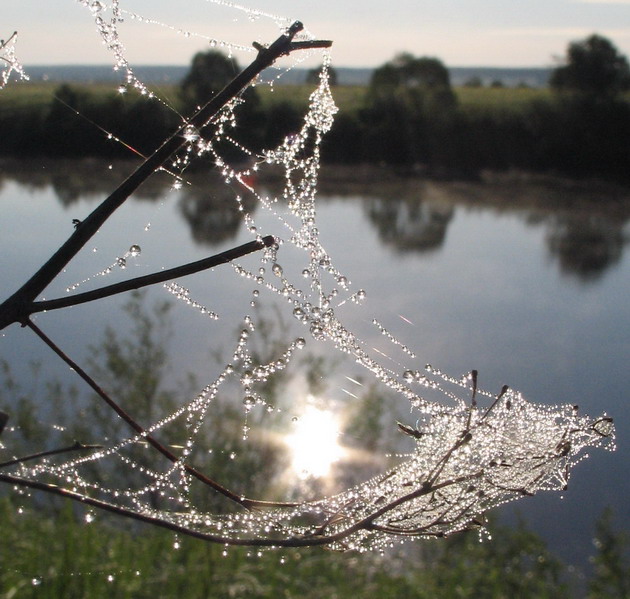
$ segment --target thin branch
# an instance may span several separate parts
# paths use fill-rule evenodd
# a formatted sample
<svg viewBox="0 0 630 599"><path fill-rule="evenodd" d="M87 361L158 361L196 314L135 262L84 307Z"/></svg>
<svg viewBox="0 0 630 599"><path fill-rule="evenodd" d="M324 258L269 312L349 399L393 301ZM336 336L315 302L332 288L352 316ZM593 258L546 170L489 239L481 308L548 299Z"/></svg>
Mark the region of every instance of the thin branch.
<svg viewBox="0 0 630 599"><path fill-rule="evenodd" d="M102 449L102 445L86 445L76 441L73 445L66 447L41 452L3 462L0 462L0 468L7 467L21 463L55 455L58 455L75 451L94 449Z"/></svg>
<svg viewBox="0 0 630 599"><path fill-rule="evenodd" d="M77 305L108 297L129 291L160 283L206 270L231 261L265 247L270 247L275 241L274 236L268 235L261 239L244 244L207 258L180 266L135 278L87 292L66 297L32 303L28 311L28 315L39 312L53 310Z"/></svg>
<svg viewBox="0 0 630 599"><path fill-rule="evenodd" d="M170 530L177 533L215 543L236 546L279 547L297 547L320 546L336 543L361 530L367 530L378 529L379 525L375 525L374 521L383 514L405 502L430 492L436 489L460 482L469 477L461 477L435 485L432 489L426 488L421 488L395 501L347 528L329 535L289 537L285 539L271 538L235 538L206 533L124 507L91 497L53 484L30 480L7 474L0 473L0 481L11 485L34 489L56 495L118 515ZM433 536L430 532L426 536Z"/></svg>
<svg viewBox="0 0 630 599"><path fill-rule="evenodd" d="M58 346L36 325L29 319L26 325L93 389L102 400L126 423L149 444L172 463L181 463L185 471L198 480L246 509L269 507L291 507L299 504L291 503L269 502L247 498L231 491L191 466L182 462L180 458L152 436L129 414L102 389L87 372L83 369Z"/></svg>

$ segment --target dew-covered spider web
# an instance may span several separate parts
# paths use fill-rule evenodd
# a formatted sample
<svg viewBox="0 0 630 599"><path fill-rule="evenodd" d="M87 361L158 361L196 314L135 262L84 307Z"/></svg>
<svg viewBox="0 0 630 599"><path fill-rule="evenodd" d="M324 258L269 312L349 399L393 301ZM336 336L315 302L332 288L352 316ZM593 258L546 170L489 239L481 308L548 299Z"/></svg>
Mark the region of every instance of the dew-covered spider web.
<svg viewBox="0 0 630 599"><path fill-rule="evenodd" d="M320 53L321 72L302 123L274 148L250 148L241 138L242 95L226 105L203 129L182 123L186 145L163 167L175 188L190 184L188 175L193 165L217 172L232 194L244 230L254 241L273 234L275 243L254 255L224 267L247 286L246 311L231 344L230 358L193 395L140 430L129 427L116 437L99 439L98 448L15 463L7 472L44 490L59 489L77 501L223 544L274 547L325 545L336 549L383 550L402 539L443 536L462 530L484 526L484 513L489 509L542 491L566 489L572 467L586 456L586 447L613 446L614 431L611 418L582 416L574 406L536 405L508 386L493 394L478 387L476 370L454 378L418 361L412 342L388 331L388 315L371 316L367 302L370 293L352 280L326 248L316 213L321 141L333 125L336 108L329 84L330 53L326 50L307 50L294 53L255 81L256 85L269 85L308 56ZM408 407L408 421L389 420L389 431L413 449L383 457L381 470L349 485L346 490L329 493L312 486L305 492L253 497L247 488L232 488L229 480L215 480L213 472L203 470L201 456L213 451L206 433L220 395L228 395L242 420L242 442L256 443L258 415L277 411L270 390L309 348L357 368L363 381L405 400ZM100 38L113 56L114 69L121 72L120 93L132 89L170 107L170 102L149 89L136 75L126 48L125 27L130 23L181 38L202 40L210 47L255 56L257 50L241 40L226 40L218 31L193 30L132 11L132 3L83 0L79 3L92 12ZM220 0L208 0L206 10L226 12L241 25L260 25L264 43L285 32L293 20ZM179 280L165 284L165 293L180 300L182 308L200 312L198 334L211 336L221 313L210 297L198 297ZM268 303L278 306L287 325L283 339L266 348L264 359L256 347L260 325L254 308ZM93 274L103 278L143 253L143 248L131 239L128 248ZM355 331L350 322L365 321L382 343L377 347ZM69 294L86 282L86 278L67 287ZM299 40L317 39L310 32L301 31ZM238 467L239 454L235 451L226 456ZM321 419L316 426L322 435L327 423ZM357 382L355 371L346 379Z"/></svg>

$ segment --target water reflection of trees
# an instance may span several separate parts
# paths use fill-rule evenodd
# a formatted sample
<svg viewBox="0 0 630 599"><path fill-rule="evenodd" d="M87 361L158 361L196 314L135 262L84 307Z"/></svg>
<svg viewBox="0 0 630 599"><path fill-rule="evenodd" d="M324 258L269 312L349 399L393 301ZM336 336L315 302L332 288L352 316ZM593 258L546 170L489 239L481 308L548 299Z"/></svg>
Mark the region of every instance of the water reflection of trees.
<svg viewBox="0 0 630 599"><path fill-rule="evenodd" d="M622 256L624 246L627 240L624 235L623 222L619 222L596 215L565 215L557 217L550 227L546 240L551 255L558 260L559 266L562 273L572 275L584 282L591 282L599 279L607 269L619 262Z"/></svg>
<svg viewBox="0 0 630 599"><path fill-rule="evenodd" d="M37 190L51 187L60 203L66 208L82 200L99 200L105 195L109 195L134 169L138 163L131 161L119 161L109 162L97 159L81 160L69 160L17 161L0 161L0 185L7 180L15 181L28 189ZM163 196L173 183L173 177L164 172L158 172L133 194L135 199L154 201Z"/></svg>
<svg viewBox="0 0 630 599"><path fill-rule="evenodd" d="M486 176L483 182L428 181L412 177L401 177L386 169L357 167L346 171L337 167L323 171L320 186L321 201L327 198L362 197L364 210L382 242L401 252L424 252L438 249L444 242L448 226L457 208L477 209L502 214L519 214L528 225L547 228L546 241L548 250L562 272L585 282L595 281L621 260L627 238L623 228L630 219L630 193L624 188L591 182L499 175ZM129 161L77 160L49 160L41 162L2 160L0 164L0 187L7 181L14 181L31 190L51 187L61 204L67 207L81 200L97 199L108 193L132 171L136 163ZM186 172L187 180L181 191L180 209L196 242L211 245L234 237L242 220L234 200L237 191L226 186L217 172L209 169L204 172ZM152 178L133 195L136 200L153 201L166 196L173 184L173 177L163 172ZM280 178L264 181L271 195L281 193L284 180ZM245 207L249 212L255 209L255 199L243 193Z"/></svg>
<svg viewBox="0 0 630 599"><path fill-rule="evenodd" d="M426 251L438 249L444 242L447 228L454 214L454 208L450 206L430 203L425 201L420 197L415 196L410 198L394 199L371 198L366 200L365 209L370 220L375 226L380 238L383 243L394 246L398 251Z"/></svg>
<svg viewBox="0 0 630 599"><path fill-rule="evenodd" d="M214 245L235 237L242 222L243 217L235 200L236 191L224 184L216 182L212 184L200 186L195 185L184 189L179 202L179 208L183 216L190 227L192 238L198 243ZM247 194L242 199L243 207L249 212L253 212L256 206L256 201L252 194Z"/></svg>

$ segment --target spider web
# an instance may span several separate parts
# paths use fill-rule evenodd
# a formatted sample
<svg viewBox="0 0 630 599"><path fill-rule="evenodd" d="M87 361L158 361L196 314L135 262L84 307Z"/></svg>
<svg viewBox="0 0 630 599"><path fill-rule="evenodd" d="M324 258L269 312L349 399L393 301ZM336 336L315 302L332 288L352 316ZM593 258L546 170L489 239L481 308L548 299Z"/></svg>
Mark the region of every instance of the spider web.
<svg viewBox="0 0 630 599"><path fill-rule="evenodd" d="M329 83L330 53L322 51L320 76L300 129L285 137L277 147L259 151L247 148L238 138L240 96L223 109L203 132L191 126L185 130L186 146L168 166L175 188L184 184L188 168L199 160L221 174L226 185L240 189L235 199L244 228L255 241L270 233L277 242L260 254L259 263L253 267L244 261L232 264L233 274L252 284L256 303L274 299L301 333L286 340L271 358L261 361L252 348L257 323L249 315L233 343L232 359L192 398L139 432L133 432L80 457L53 457L17 464L11 471L22 479L60 486L82 501L104 509L115 508L150 522L219 543L268 547L327 545L336 549L383 550L400 539L437 537L484 524L483 515L490 508L545 490L565 490L572 467L585 457L584 448L615 444L612 421L605 415L597 419L578 414L576 407L536 405L506 386L497 395L478 389L476 371L453 378L429 366L418 368L413 348L390 333L380 320L365 314L366 291L353 285L323 245L317 219L317 190L322 139L332 126L336 109ZM265 385L292 367L298 354L313 344L351 360L372 380L407 401L416 425L391 423L392 434L398 429L414 443L413 451L395 456L396 465L343 491L315 499L301 497L284 502L237 497L237 506L220 511L210 508L197 492L200 482L189 466L202 449L203 431L220 391L229 387L242 414L244 438L249 436L248 420L255 411L273 410ZM79 2L92 12L99 35L113 56L114 68L123 74L122 88L132 87L153 99L154 93L137 78L127 56L120 29L122 23L132 21L188 38L193 36L230 53L255 51L243 44L188 30L127 10L120 1L106 2L83 0ZM240 16L249 22L271 24L282 33L292 20L228 2L207 0L208 4ZM391 356L373 349L347 324L358 311L390 348ZM172 430L171 444L180 450L172 461L145 459L150 438ZM219 316L178 282L170 282L165 291L209 317L208 326ZM254 175L281 173L281 188L272 194L255 182ZM97 274L105 275L141 251L135 244L126 254ZM271 82L304 59L302 55L267 79ZM241 159L226 158L223 149L226 143ZM254 215L253 204L261 210L262 218Z"/></svg>

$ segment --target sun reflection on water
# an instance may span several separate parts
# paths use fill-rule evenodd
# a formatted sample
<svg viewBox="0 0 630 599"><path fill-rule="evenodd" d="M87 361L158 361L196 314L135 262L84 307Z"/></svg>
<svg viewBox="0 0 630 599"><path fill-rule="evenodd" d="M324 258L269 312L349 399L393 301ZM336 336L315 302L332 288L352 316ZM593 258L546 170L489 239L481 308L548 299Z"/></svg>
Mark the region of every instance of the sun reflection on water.
<svg viewBox="0 0 630 599"><path fill-rule="evenodd" d="M338 415L332 410L320 408L314 405L307 405L303 413L295 422L293 430L285 439L291 453L291 466L293 470L301 479L326 477L330 472L333 465L344 457L345 450L339 443L341 425Z"/></svg>

